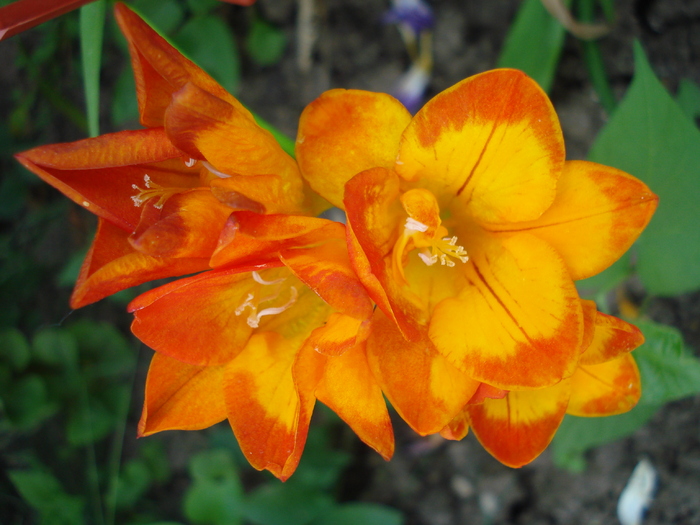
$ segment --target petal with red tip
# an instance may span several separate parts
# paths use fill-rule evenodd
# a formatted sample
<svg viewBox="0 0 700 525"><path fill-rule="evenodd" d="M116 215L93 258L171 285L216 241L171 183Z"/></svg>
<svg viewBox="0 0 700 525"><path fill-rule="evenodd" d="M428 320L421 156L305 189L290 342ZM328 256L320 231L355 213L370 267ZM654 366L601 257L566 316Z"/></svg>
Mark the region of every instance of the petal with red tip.
<svg viewBox="0 0 700 525"><path fill-rule="evenodd" d="M594 417L620 414L631 410L637 403L641 395L641 385L639 372L635 360L631 354L625 354L619 358L599 364L591 365L581 365L571 379L572 391L567 413L572 415Z"/></svg>
<svg viewBox="0 0 700 525"><path fill-rule="evenodd" d="M464 410L457 414L454 419L440 431L440 435L445 439L457 441L462 440L468 434L469 426L469 420L467 412Z"/></svg>
<svg viewBox="0 0 700 525"><path fill-rule="evenodd" d="M486 450L505 465L512 467L520 467L534 460L550 443L565 414L571 390L570 380L566 379L557 385L543 389L527 391L511 391L504 399L486 399L482 404L468 405L466 409L469 415L472 430Z"/></svg>
<svg viewBox="0 0 700 525"><path fill-rule="evenodd" d="M196 172L187 169L181 161L182 152L173 147L162 129L125 131L69 143L42 146L17 154L16 157L23 165L78 204L99 216L107 219L126 230L133 231L139 222L141 211L132 198L139 193L135 186L145 187L145 176L161 186L187 189L199 185L199 178Z"/></svg>
<svg viewBox="0 0 700 525"><path fill-rule="evenodd" d="M580 347L580 352L583 353L589 348L594 338L597 313L597 306L595 302L590 300L581 300L583 319L583 335Z"/></svg>
<svg viewBox="0 0 700 525"><path fill-rule="evenodd" d="M300 118L296 147L296 157L304 177L313 189L336 206L343 208L343 187L348 180L358 173L374 167L392 168L395 161L401 134L410 121L411 115L402 104L389 95L364 91L335 89L326 92L306 107Z"/></svg>
<svg viewBox="0 0 700 525"><path fill-rule="evenodd" d="M548 98L535 81L517 70L494 70L470 77L437 95L416 114L403 135L395 168L399 175L410 181L420 181L420 185L432 191L444 205L457 198L476 220L483 223L505 223L537 219L551 204L555 195L557 182L564 163L564 144L557 116Z"/></svg>
<svg viewBox="0 0 700 525"><path fill-rule="evenodd" d="M309 337L306 343L309 347L320 354L331 356L339 356L355 346L358 342L358 333L362 325L363 321L353 317L335 312L331 314L326 324L315 329Z"/></svg>
<svg viewBox="0 0 700 525"><path fill-rule="evenodd" d="M225 196L225 191L238 193L262 205L267 213L289 213L301 211L304 198L301 177L296 163L279 145L270 132L259 127L248 113L192 84L188 83L175 93L166 113L165 126L168 136L174 145L194 158L208 161L217 171L229 176L212 182L212 186Z"/></svg>
<svg viewBox="0 0 700 525"><path fill-rule="evenodd" d="M415 343L405 340L394 324L378 310L372 320L372 330L367 341L367 355L370 366L385 395L404 420L419 434L426 435L440 432L458 414L475 392L480 384L461 372L440 355L427 337Z"/></svg>
<svg viewBox="0 0 700 525"><path fill-rule="evenodd" d="M125 4L117 3L115 7L115 16L128 42L135 78L141 123L147 127L162 126L165 110L171 101L172 94L190 81L212 94L236 105L243 113L248 111L229 94L214 80L200 68L185 57L158 34Z"/></svg>
<svg viewBox="0 0 700 525"><path fill-rule="evenodd" d="M154 354L147 377L144 405L138 428L138 436L146 436L165 430L197 430L207 428L226 419L227 413L223 392L224 367L202 367L186 364L160 354Z"/></svg>
<svg viewBox="0 0 700 525"><path fill-rule="evenodd" d="M508 393L508 391L501 389L495 387L486 383L480 383L479 386L474 394L467 403L470 404L476 404L483 403L487 399L503 399Z"/></svg>
<svg viewBox="0 0 700 525"><path fill-rule="evenodd" d="M269 332L253 336L244 350L226 366L224 391L229 421L244 454L253 467L259 470L267 469L276 476L284 480L294 471L304 445L313 402L313 396L306 404L311 406L302 406L292 375L292 366L296 357L297 349L294 343L274 333Z"/></svg>
<svg viewBox="0 0 700 525"><path fill-rule="evenodd" d="M493 227L493 231L528 231L546 240L556 248L563 258L574 281L587 278L605 269L625 253L649 222L658 204L658 197L641 181L617 169L586 161L571 161L566 163L557 188L557 195L551 207L538 219L523 224Z"/></svg>
<svg viewBox="0 0 700 525"><path fill-rule="evenodd" d="M156 209L150 201L143 205L151 215L145 220L146 214L142 215L142 221L130 239L131 245L142 253L159 257L187 257L210 258L217 247L219 236L232 210L219 202L207 188L180 193L168 198L161 209Z"/></svg>
<svg viewBox="0 0 700 525"><path fill-rule="evenodd" d="M474 232L473 248L468 248L470 260L462 266L468 282L457 297L445 299L435 307L430 326L430 337L440 352L470 377L502 389L537 388L553 385L574 372L583 335L583 317L580 299L563 263L553 248L533 235L523 234L507 237L498 237Z"/></svg>
<svg viewBox="0 0 700 525"><path fill-rule="evenodd" d="M644 336L639 328L620 319L597 311L595 322L595 332L591 343L585 352L581 355L580 364L585 365L594 365L603 363L619 357L623 354L630 352L644 343Z"/></svg>
<svg viewBox="0 0 700 525"><path fill-rule="evenodd" d="M153 280L195 273L209 269L207 258L190 258L174 259L150 256L135 251L128 241L129 233L105 220L100 218L95 238L81 268L71 299L71 308L78 308L90 304L119 291Z"/></svg>
<svg viewBox="0 0 700 525"><path fill-rule="evenodd" d="M295 378L300 374L300 368L316 368L315 396L349 425L362 441L375 450L386 460L390 460L394 450L394 436L387 408L380 388L369 367L364 344L356 345L341 355L332 357L319 354L307 341L295 366Z"/></svg>

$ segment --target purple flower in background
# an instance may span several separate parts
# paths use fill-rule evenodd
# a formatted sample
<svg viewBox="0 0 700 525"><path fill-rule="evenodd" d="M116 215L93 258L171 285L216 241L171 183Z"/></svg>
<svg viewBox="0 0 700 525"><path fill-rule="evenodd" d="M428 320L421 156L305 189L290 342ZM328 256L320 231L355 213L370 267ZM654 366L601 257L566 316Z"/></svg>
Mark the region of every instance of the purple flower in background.
<svg viewBox="0 0 700 525"><path fill-rule="evenodd" d="M419 63L414 63L399 79L395 88L392 93L413 115L421 108L424 101L424 95L431 78L430 70L425 68Z"/></svg>
<svg viewBox="0 0 700 525"><path fill-rule="evenodd" d="M432 28L434 24L434 18L432 10L426 2L422 0L392 0L392 8L384 15L383 20L386 23L392 23L407 26L416 34L418 34L425 30Z"/></svg>

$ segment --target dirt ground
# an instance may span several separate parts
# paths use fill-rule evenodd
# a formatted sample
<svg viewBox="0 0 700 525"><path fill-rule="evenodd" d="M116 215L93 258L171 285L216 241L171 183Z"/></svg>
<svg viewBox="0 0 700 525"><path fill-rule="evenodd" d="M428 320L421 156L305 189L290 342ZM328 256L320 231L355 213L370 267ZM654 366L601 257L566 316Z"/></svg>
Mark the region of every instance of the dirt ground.
<svg viewBox="0 0 700 525"><path fill-rule="evenodd" d="M399 420L395 421L398 450L389 464L358 444L356 461L346 477L345 497L384 503L400 508L407 516L407 525L556 524L615 524L618 498L638 460L647 457L659 473L659 487L644 524L700 524L700 397L670 404L631 437L589 452L587 472L572 475L555 467L548 451L530 465L518 470L506 468L490 457L471 434L460 443L418 438ZM299 111L324 90L337 87L391 91L399 75L407 66L408 60L396 29L379 24L386 3L373 0L329 0L319 2L318 35L309 72L300 73L292 48L280 68L247 70L239 98L289 134L294 135ZM605 64L618 98L624 93L633 75L632 42L640 39L658 76L672 93L683 76L700 82L700 0L616 1L619 20L612 34L601 41ZM516 0L485 1L435 0L432 4L436 13L434 76L428 90L429 97L468 76L494 67L502 42L519 4ZM590 85L578 43L568 36L551 96L562 123L569 159L584 158L606 118ZM674 299L653 300L649 313L657 320L679 327L697 353L700 349L700 294ZM285 28L290 39L294 41L295 1L259 1L268 19Z"/></svg>
<svg viewBox="0 0 700 525"><path fill-rule="evenodd" d="M627 439L598 448L587 455L588 469L582 474L570 474L555 467L548 451L530 465L516 471L503 466L486 453L471 434L459 443L418 437L396 417L397 448L394 458L388 463L356 440L355 457L343 480L342 497L347 500L375 501L393 506L405 513L406 525L577 524L616 524L616 502L636 463L646 456L659 472L659 487L644 524L700 524L700 396L669 404L644 427ZM259 67L244 58L244 73L239 97L247 105L290 136L295 136L297 120L304 106L326 89L340 87L390 92L409 62L397 30L380 22L389 0L317 0L317 39L309 56L309 71L300 71L295 51L298 0L258 0L263 15L286 32L291 45L281 63L271 67ZM675 93L680 78L687 77L700 84L700 0L617 0L618 22L612 34L601 41L606 66L617 95L622 96L633 75L632 42L638 38L648 53L652 66L668 89ZM494 67L504 38L521 1L517 0L432 0L436 16L434 74L428 90L429 97L468 76ZM568 37L551 96L562 123L570 160L584 158L606 118L589 83L580 48L575 39ZM648 312L654 319L679 327L696 353L700 356L700 293L677 298L652 300ZM10 69L0 69L0 85L10 86L16 76ZM231 9L231 24L244 24L244 10ZM74 131L64 137L57 131L56 142L78 139ZM6 46L2 55L9 65L13 59L11 46Z"/></svg>

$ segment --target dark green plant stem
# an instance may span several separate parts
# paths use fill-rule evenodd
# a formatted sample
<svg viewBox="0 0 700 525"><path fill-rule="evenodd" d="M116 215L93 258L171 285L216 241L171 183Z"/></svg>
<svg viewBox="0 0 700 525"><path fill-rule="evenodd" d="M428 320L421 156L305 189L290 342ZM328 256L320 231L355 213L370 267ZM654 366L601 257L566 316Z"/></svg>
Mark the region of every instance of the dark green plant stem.
<svg viewBox="0 0 700 525"><path fill-rule="evenodd" d="M584 54L584 59L589 73L590 79L604 109L610 115L613 113L617 105L616 99L611 87L606 73L601 51L596 41L581 41ZM586 23L592 23L594 19L594 0L578 0L578 15L581 22Z"/></svg>

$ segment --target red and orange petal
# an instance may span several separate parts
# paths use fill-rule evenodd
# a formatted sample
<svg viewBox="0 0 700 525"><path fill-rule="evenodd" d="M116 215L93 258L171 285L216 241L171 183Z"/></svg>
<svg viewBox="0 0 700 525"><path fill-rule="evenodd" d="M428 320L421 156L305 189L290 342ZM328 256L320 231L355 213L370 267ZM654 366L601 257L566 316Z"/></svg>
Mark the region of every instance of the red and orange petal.
<svg viewBox="0 0 700 525"><path fill-rule="evenodd" d="M403 419L421 436L440 432L456 416L469 400L480 384L461 372L440 355L427 337L415 342L406 341L394 324L377 309L372 321L372 330L367 341L367 354L371 369L386 396Z"/></svg>
<svg viewBox="0 0 700 525"><path fill-rule="evenodd" d="M155 208L154 204L150 201L142 205L143 211L141 223L131 237L130 242L134 248L145 254L160 257L189 257L210 258L217 247L220 233L232 211L213 197L208 189L198 189L176 194L167 199L161 209Z"/></svg>
<svg viewBox="0 0 700 525"><path fill-rule="evenodd" d="M440 435L445 439L457 441L462 440L468 434L469 428L469 418L466 410L462 410L444 428L440 430Z"/></svg>
<svg viewBox="0 0 700 525"><path fill-rule="evenodd" d="M254 335L241 353L226 366L224 391L229 420L244 455L254 468L261 470L266 469L284 481L294 472L301 456L315 399L312 395L299 396L291 370L298 351L298 345L272 332Z"/></svg>
<svg viewBox="0 0 700 525"><path fill-rule="evenodd" d="M566 412L571 390L571 380L567 379L554 386L538 390L512 391L502 399L487 399L481 404L468 405L465 409L468 413L472 430L486 450L505 465L518 468L534 460L550 443Z"/></svg>
<svg viewBox="0 0 700 525"><path fill-rule="evenodd" d="M348 350L340 356L330 356L319 354L307 341L300 353L294 369L295 378L300 391L311 386L316 398L327 406L349 425L362 441L379 453L386 460L390 459L394 450L394 436L387 408L380 388L370 369L364 344L359 344ZM314 377L313 384L304 378Z"/></svg>
<svg viewBox="0 0 700 525"><path fill-rule="evenodd" d="M186 58L124 4L118 3L115 6L115 15L118 23L128 42L135 78L137 95L142 126L151 127L159 127L163 125L165 111L171 102L172 94L189 82L237 107L241 112L250 113L214 80L198 66Z"/></svg>
<svg viewBox="0 0 700 525"><path fill-rule="evenodd" d="M296 147L296 157L303 175L313 189L336 206L344 209L343 188L346 182L359 172L375 167L392 168L395 161L401 134L410 121L411 115L402 104L389 95L364 91L335 89L326 92L306 107L300 118Z"/></svg>
<svg viewBox="0 0 700 525"><path fill-rule="evenodd" d="M126 230L135 231L140 219L141 210L132 199L139 191L134 186L145 188L146 176L161 187L191 188L200 184L197 171L187 169L181 159L183 153L171 145L162 129L135 131L124 131L69 143L42 146L17 154L16 158L28 169L71 199L93 213L110 221Z"/></svg>
<svg viewBox="0 0 700 525"><path fill-rule="evenodd" d="M100 217L95 238L82 265L71 299L71 308L80 308L122 290L153 280L195 273L209 269L207 258L187 258L175 259L151 256L135 251L128 241L129 233L105 220Z"/></svg>
<svg viewBox="0 0 700 525"><path fill-rule="evenodd" d="M626 353L630 352L644 343L644 336L640 329L618 318L597 311L595 319L595 331L592 342L581 356L580 365L597 365L617 358Z"/></svg>
<svg viewBox="0 0 700 525"><path fill-rule="evenodd" d="M589 365L580 365L576 372L571 379L572 392L567 410L567 414L578 416L593 417L621 414L630 410L637 404L641 395L641 382L639 373L635 360L631 354L624 354L619 358L599 364Z"/></svg>
<svg viewBox="0 0 700 525"><path fill-rule="evenodd" d="M403 134L395 169L400 176L432 191L443 206L456 199L467 208L470 215L480 223L506 223L536 219L550 206L555 197L556 185L564 164L564 142L556 113L547 96L537 83L520 71L503 69L491 71L470 77L437 95L417 113Z"/></svg>
<svg viewBox="0 0 700 525"><path fill-rule="evenodd" d="M539 219L521 224L493 226L493 231L528 231L551 243L562 256L573 279L578 280L592 276L605 269L625 253L647 225L657 207L658 199L643 182L617 169L586 161L571 161L566 163L557 188L557 195L551 207Z"/></svg>
<svg viewBox="0 0 700 525"><path fill-rule="evenodd" d="M166 430L197 430L207 428L226 419L227 412L223 394L224 366L204 367L186 364L161 354L155 354L152 359L146 382L144 406L138 426L138 433L140 437Z"/></svg>
<svg viewBox="0 0 700 525"><path fill-rule="evenodd" d="M421 304L417 304L415 294L407 293L399 277L392 272L392 252L399 235L403 231L406 214L400 202L399 179L393 171L382 168L375 168L358 174L346 184L345 199L348 224L354 238L350 238L349 247L351 260L355 260L355 269L361 281L365 284L371 297L387 315L394 319L405 337L410 340L419 340L421 336L421 325L427 324L428 317Z"/></svg>
<svg viewBox="0 0 700 525"><path fill-rule="evenodd" d="M270 132L259 127L247 111L242 111L236 106L213 95L191 83L187 83L173 95L173 101L166 111L165 128L168 136L174 145L194 158L208 161L216 170L230 176L212 183L224 195L226 191L239 193L263 206L267 213L293 213L302 211L305 197L300 173L296 163L279 145Z"/></svg>
<svg viewBox="0 0 700 525"><path fill-rule="evenodd" d="M442 355L470 377L505 390L551 386L574 373L584 329L581 303L574 285L563 263L551 246L534 236L523 233L515 236L497 238L487 234L480 234L473 250L469 250L470 260L458 269L466 274L467 283L455 298L447 298L435 307L430 324L430 338Z"/></svg>

